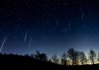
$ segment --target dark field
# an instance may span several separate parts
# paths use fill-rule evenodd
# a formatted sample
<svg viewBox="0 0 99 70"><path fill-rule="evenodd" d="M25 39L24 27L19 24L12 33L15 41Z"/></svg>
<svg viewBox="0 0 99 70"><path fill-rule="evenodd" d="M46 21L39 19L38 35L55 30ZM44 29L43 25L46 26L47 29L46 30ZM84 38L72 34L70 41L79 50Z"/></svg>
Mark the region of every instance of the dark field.
<svg viewBox="0 0 99 70"><path fill-rule="evenodd" d="M50 70L99 70L99 65L98 64L92 65L80 65L70 66L66 66L55 64L51 62L45 61L41 61L28 56L24 56L14 55L10 54L10 55L3 54L5 55L0 54L0 64L3 64L0 66L6 66L4 67L9 66L9 68L12 68L13 66L18 68L22 67L20 68L26 68L36 70L45 70L43 69Z"/></svg>

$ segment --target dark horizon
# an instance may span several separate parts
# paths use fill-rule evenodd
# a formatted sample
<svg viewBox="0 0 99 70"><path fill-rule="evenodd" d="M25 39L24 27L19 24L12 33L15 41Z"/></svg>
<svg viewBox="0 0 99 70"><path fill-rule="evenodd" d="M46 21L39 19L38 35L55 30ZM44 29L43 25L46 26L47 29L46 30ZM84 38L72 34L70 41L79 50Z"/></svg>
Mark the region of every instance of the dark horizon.
<svg viewBox="0 0 99 70"><path fill-rule="evenodd" d="M73 48L80 51L84 51L86 54L91 49L95 50L97 53L99 50L99 19L98 21L99 15L99 1L93 0L89 1L83 0L60 0L52 0L54 1L48 0L13 0L1 0L0 3L0 49L1 53L29 54L33 53L36 51L40 51L45 53L49 55L47 56L51 56L54 54L59 54L59 55L71 48Z"/></svg>

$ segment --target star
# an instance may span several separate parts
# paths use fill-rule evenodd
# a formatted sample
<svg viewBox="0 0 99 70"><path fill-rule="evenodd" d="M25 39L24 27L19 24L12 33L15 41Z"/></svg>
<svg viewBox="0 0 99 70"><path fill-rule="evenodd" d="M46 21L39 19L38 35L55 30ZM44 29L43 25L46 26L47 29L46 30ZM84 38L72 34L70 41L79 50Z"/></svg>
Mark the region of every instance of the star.
<svg viewBox="0 0 99 70"><path fill-rule="evenodd" d="M67 26L63 31L63 32L67 32L68 30Z"/></svg>
<svg viewBox="0 0 99 70"><path fill-rule="evenodd" d="M83 22L84 16L83 10L81 16Z"/></svg>
<svg viewBox="0 0 99 70"><path fill-rule="evenodd" d="M43 42L45 39L44 35L42 38Z"/></svg>
<svg viewBox="0 0 99 70"><path fill-rule="evenodd" d="M59 24L59 19L57 19L56 22L56 26L60 25Z"/></svg>
<svg viewBox="0 0 99 70"><path fill-rule="evenodd" d="M67 4L67 2L65 2L65 7Z"/></svg>
<svg viewBox="0 0 99 70"><path fill-rule="evenodd" d="M68 25L68 29L70 32L71 28L71 23L69 21Z"/></svg>
<svg viewBox="0 0 99 70"><path fill-rule="evenodd" d="M28 9L31 9L31 6L28 6Z"/></svg>
<svg viewBox="0 0 99 70"><path fill-rule="evenodd" d="M1 11L3 9L1 8L0 8Z"/></svg>

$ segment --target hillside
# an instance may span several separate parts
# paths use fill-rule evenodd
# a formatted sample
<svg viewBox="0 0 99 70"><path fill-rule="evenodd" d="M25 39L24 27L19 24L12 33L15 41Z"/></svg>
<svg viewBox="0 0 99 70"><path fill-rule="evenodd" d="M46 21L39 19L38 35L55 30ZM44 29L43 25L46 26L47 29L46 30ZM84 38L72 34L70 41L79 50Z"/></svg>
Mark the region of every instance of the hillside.
<svg viewBox="0 0 99 70"><path fill-rule="evenodd" d="M29 68L35 69L35 70L40 69L44 69L48 70L46 69L54 70L52 69L57 70L98 70L99 69L99 65L98 64L96 65L90 65L76 66L66 66L60 65L45 61L41 61L28 56L24 56L14 55L11 54L7 55L3 54L5 55L0 54L0 62L2 65L0 66L10 66L8 65L12 66L16 66L18 69L18 67Z"/></svg>

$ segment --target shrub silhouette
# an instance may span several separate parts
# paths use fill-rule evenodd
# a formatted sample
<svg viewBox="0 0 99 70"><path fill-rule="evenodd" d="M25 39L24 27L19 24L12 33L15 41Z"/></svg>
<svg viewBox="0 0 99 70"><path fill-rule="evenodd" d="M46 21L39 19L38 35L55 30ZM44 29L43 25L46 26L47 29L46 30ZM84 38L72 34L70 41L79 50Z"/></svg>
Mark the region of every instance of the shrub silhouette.
<svg viewBox="0 0 99 70"><path fill-rule="evenodd" d="M52 61L57 64L59 63L59 60L56 54L52 56Z"/></svg>
<svg viewBox="0 0 99 70"><path fill-rule="evenodd" d="M35 55L35 59L37 59L43 61L47 61L47 59L48 59L46 54L44 53L40 53L38 50Z"/></svg>

